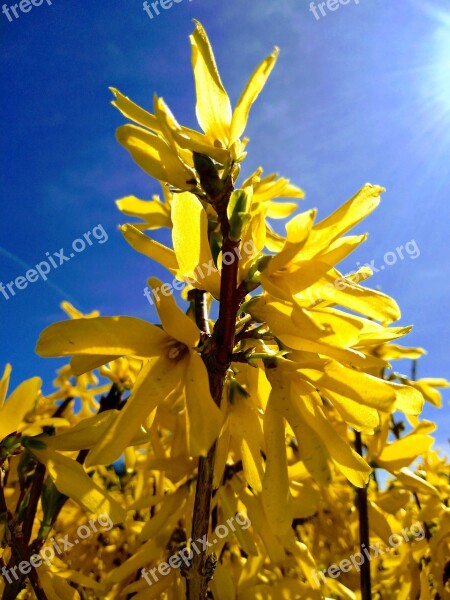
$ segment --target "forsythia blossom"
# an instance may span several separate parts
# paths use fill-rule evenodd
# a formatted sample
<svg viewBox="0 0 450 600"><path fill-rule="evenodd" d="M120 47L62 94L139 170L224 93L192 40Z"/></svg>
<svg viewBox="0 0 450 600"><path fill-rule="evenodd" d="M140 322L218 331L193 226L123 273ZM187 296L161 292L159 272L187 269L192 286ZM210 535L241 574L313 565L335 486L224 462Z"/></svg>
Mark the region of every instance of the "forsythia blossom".
<svg viewBox="0 0 450 600"><path fill-rule="evenodd" d="M159 323L127 316L84 315L67 303L62 304L70 319L49 325L38 338L37 353L45 357L67 357L71 361L57 372L54 394L44 396L38 376L27 380L8 395L10 365L0 381L0 566L4 569L0 587L2 598L34 598L37 593L52 599L186 598L186 580L176 568L151 586L139 575L189 548L199 464L211 457L212 511L211 533L243 511L252 527L235 529L209 543L218 559L209 589L216 600L359 598L359 573L347 569L338 577L316 575L359 551L358 510L354 503L355 489L367 488L371 543L388 545L392 536L422 522L426 535L373 558L373 587L381 598L444 598L449 592L450 529L448 463L433 447L435 424L419 418L425 401L440 406L439 388L450 385L443 378L414 380L391 369L393 360L420 357L425 351L397 344L412 328L397 324L401 312L394 299L365 285L372 272L366 267L344 276L337 266L363 243L367 236L349 233L380 204L383 187L367 184L331 215L318 221L316 209L297 210L303 190L274 174L264 176L262 167L238 183L247 140L243 136L251 108L267 81L278 55L278 48L255 69L233 111L204 28L196 21L191 43L200 132L179 125L162 98L155 96L151 114L112 87L116 108L133 123L120 126L116 136L138 165L161 184L163 194L144 201L131 195L116 201L123 214L137 220L121 224L123 237L135 250L160 264L177 281L190 283L183 310L172 295L155 294ZM37 552L50 539L75 538L79 522L105 512L115 527L95 532L52 562L10 581L5 576L22 555ZM224 351L228 332L220 330L224 312L233 316L229 353ZM149 235L157 228L168 228L172 242L166 246ZM286 219L285 236L274 230L273 219ZM164 283L151 276L148 282L153 291L163 289ZM219 303L216 322L208 313ZM364 454L354 445L360 435Z"/></svg>

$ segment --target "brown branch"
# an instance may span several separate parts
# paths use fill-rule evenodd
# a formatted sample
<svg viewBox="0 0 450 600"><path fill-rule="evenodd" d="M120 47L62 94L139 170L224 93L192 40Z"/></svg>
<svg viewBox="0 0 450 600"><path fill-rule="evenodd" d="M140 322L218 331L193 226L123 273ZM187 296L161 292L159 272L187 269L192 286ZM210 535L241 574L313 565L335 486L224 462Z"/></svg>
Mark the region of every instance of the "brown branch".
<svg viewBox="0 0 450 600"><path fill-rule="evenodd" d="M48 533L54 525L68 497L54 489L54 512L47 516L46 522L42 522L38 535L28 549L37 506L42 490L45 474L45 468L43 464L38 464L30 494L30 499L20 536L24 544L23 551L27 551L29 555L38 554L48 537ZM18 579L6 585L2 600L14 600L23 586L25 579L28 577L39 600L46 596L38 596L35 588L36 580L33 584L32 576L39 582L36 572L33 570L27 575L20 574ZM99 414L110 409L116 408L120 402L122 393L117 385L113 384L108 394L100 399ZM60 417L73 399L69 397L60 405L52 416ZM84 449L79 451L76 461L83 466L89 451ZM47 427L45 433L54 434L54 427ZM8 565L9 568L15 564L13 555ZM42 533L47 530L47 534Z"/></svg>
<svg viewBox="0 0 450 600"><path fill-rule="evenodd" d="M219 315L213 331L211 342L203 351L202 356L208 371L210 391L216 405L220 407L227 372L230 366L235 336L236 320L239 303L237 299L237 285L239 261L236 252L240 242L229 240L229 227L226 210L233 188L231 179L221 184L215 180L208 195L211 203L217 211L223 239L222 254L231 252L235 259L227 264L222 264ZM199 458L191 537L193 541L203 538L207 539L211 514L211 500L213 489L213 478L216 447L215 442L205 457ZM213 575L215 563L215 555L207 556L205 549L194 555L189 568L183 573L186 578L186 600L205 600L207 596L208 584ZM196 308L195 312L199 329L205 331L207 317L201 307L203 300L201 290L196 296ZM208 174L206 170L202 183L203 189L208 188ZM203 166L197 161L197 170Z"/></svg>
<svg viewBox="0 0 450 600"><path fill-rule="evenodd" d="M12 530L16 532L13 539L20 539L22 546L22 553L26 551L30 556L37 553L28 548L32 533L33 526L45 476L46 469L44 465L35 461L30 456L29 463L26 468L26 472L19 499L16 506L15 517L12 523ZM15 581L6 584L2 600L14 600L22 588L27 576L22 573ZM57 408L51 418L56 418L61 417L65 410L72 401L74 397L67 397ZM21 526L21 530L18 534L19 523L16 520L21 510L22 504L26 499L27 505ZM33 587L40 586L37 575L34 571L28 575ZM13 552L7 567L9 569L13 568L17 553ZM44 427L44 431L50 435L54 433L54 427ZM41 545L37 549L36 551L40 550ZM32 577L36 578L33 583Z"/></svg>
<svg viewBox="0 0 450 600"><path fill-rule="evenodd" d="M3 462L0 466L0 513L4 514L7 524L10 540L11 538L12 567L15 561L19 563L24 562L30 563L30 552L28 546L21 533L16 531L16 527L12 523L11 515L8 510L4 493L4 471ZM30 581L36 596L38 600L47 600L46 594L41 586L36 570L33 568L27 576ZM3 596L3 598L10 598L13 600L18 595L11 596L9 591L10 587L6 585ZM4 579L8 583L6 575L3 574ZM2 560L2 571L5 566ZM11 560L7 567L10 568Z"/></svg>
<svg viewBox="0 0 450 600"><path fill-rule="evenodd" d="M41 493L46 471L45 464L37 463L33 478L33 484L32 484L29 496L28 504L22 526L22 534L24 542L28 545L30 540L33 526L36 514L37 508Z"/></svg>
<svg viewBox="0 0 450 600"><path fill-rule="evenodd" d="M368 503L367 490L367 485L362 488L356 488L357 500L357 506L359 518L359 526L360 548L362 554L364 548L369 548L370 544L369 529ZM361 596L362 600L371 600L371 584L370 561L366 560L361 564L360 577L360 582ZM361 433L355 430L355 448L357 453L363 458Z"/></svg>

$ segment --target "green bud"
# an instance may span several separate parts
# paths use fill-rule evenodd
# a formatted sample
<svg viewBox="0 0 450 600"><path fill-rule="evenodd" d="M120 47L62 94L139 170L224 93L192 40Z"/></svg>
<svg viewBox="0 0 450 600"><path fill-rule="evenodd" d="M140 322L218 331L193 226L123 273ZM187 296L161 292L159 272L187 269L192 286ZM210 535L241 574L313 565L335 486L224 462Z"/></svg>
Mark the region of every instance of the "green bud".
<svg viewBox="0 0 450 600"><path fill-rule="evenodd" d="M209 197L214 198L221 194L224 188L224 184L219 176L216 166L211 158L197 152L193 152L193 157L194 165L199 177L201 186L204 191Z"/></svg>
<svg viewBox="0 0 450 600"><path fill-rule="evenodd" d="M38 539L46 539L52 528L55 515L57 514L62 504L64 504L66 497L58 491L50 477L47 477L43 485L41 495L41 500L43 512L43 517L38 535Z"/></svg>
<svg viewBox="0 0 450 600"><path fill-rule="evenodd" d="M229 237L232 241L238 242L241 238L243 229L250 219L250 211L253 195L252 188L237 189L232 193L227 208L227 214L230 228Z"/></svg>
<svg viewBox="0 0 450 600"><path fill-rule="evenodd" d="M46 444L42 441L36 438L32 437L25 437L23 438L22 439L22 445L27 448L31 450L35 449L37 450L41 450L46 448Z"/></svg>
<svg viewBox="0 0 450 600"><path fill-rule="evenodd" d="M232 376L229 383L229 398L230 404L235 404L236 394L246 398L250 396L249 392Z"/></svg>
<svg viewBox="0 0 450 600"><path fill-rule="evenodd" d="M272 256L264 255L257 258L250 267L247 275L246 280L247 281L255 283L259 283L259 274L264 271L264 270L272 259Z"/></svg>

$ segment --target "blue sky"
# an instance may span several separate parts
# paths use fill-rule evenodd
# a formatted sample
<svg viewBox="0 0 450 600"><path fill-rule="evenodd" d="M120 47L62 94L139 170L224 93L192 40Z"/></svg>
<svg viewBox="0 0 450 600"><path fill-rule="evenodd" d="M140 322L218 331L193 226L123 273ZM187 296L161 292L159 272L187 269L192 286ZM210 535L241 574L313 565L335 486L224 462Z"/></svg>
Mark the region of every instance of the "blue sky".
<svg viewBox="0 0 450 600"><path fill-rule="evenodd" d="M202 21L213 43L221 76L234 103L255 66L276 44L282 49L278 64L252 112L247 132L251 140L243 174L262 164L266 173L277 171L307 191L301 209L317 207L322 218L355 193L366 181L387 187L381 206L356 231L370 233L368 241L344 266L350 270L360 261L383 265L385 254L414 239L421 256L408 254L375 275L371 284L394 296L402 307L402 324L414 324L413 332L403 343L425 347L429 353L419 363L418 376L449 376L448 305L450 274L448 243L450 212L450 14L443 0L394 3L388 0L353 0L316 20L306 0L182 0L151 20L138 0L112 0L83 4L74 0L52 0L11 20L0 12L0 60L4 133L1 139L0 281L6 284L73 241L100 224L108 234L106 243L95 242L50 273L46 282L38 280L8 299L0 294L0 363L13 362L13 384L39 373L45 380L45 390L50 392L53 373L61 361L39 359L33 350L41 329L64 316L58 305L66 298L85 312L96 308L106 315L127 314L155 320L155 314L142 293L146 279L153 274L167 280L167 274L127 246L116 226L123 221L113 201L130 193L145 199L158 192L158 184L142 173L115 140L114 131L124 120L111 105L111 84L150 110L154 91L165 98L180 122L195 128L195 99L188 38L194 17ZM440 423L439 439L443 445L450 422L449 397L446 393L442 413L428 407L424 415Z"/></svg>

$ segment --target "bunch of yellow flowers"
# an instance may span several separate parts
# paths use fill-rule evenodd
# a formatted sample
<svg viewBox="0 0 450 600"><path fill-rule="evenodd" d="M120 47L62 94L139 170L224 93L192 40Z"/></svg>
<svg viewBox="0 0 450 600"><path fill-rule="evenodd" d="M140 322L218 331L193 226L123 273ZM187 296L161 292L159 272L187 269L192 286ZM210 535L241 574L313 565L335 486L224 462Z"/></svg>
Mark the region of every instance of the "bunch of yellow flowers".
<svg viewBox="0 0 450 600"><path fill-rule="evenodd" d="M141 168L161 183L163 194L144 201L131 195L116 202L122 213L139 220L120 227L130 246L166 268L174 285L149 277L148 284L161 323L155 324L129 316L83 315L67 302L62 306L70 318L47 327L37 343L37 353L46 357L70 357L70 363L58 371L53 395L43 396L38 376L22 383L8 396L9 364L0 383L0 595L3 600L18 598L56 599L269 600L444 598L450 593L450 526L448 462L432 449L435 424L419 418L425 400L440 406L439 388L450 385L443 379L413 380L392 370L391 361L403 358L418 359L424 350L396 345L411 327L394 326L401 313L394 299L361 284L372 275L368 267L346 276L336 266L364 242L367 236L347 234L379 205L383 188L367 184L333 214L318 222L316 209L296 213L302 190L276 174L264 176L262 167L237 184L248 139L242 137L252 107L276 63L278 48L255 69L234 110L221 80L208 37L198 21L190 42L197 97L196 114L202 133L180 125L162 98L155 96L153 115L113 88L114 104L131 123L118 128L117 138ZM158 227L170 230L172 246L165 246L150 236ZM267 219L287 219L285 236L276 233ZM182 295L188 308L181 309L171 292L188 284Z"/></svg>

